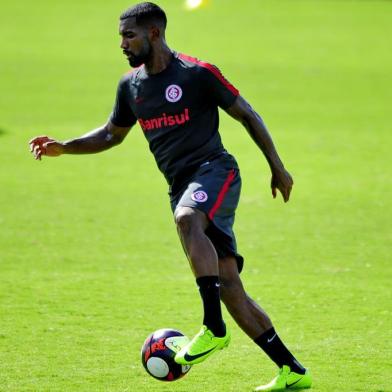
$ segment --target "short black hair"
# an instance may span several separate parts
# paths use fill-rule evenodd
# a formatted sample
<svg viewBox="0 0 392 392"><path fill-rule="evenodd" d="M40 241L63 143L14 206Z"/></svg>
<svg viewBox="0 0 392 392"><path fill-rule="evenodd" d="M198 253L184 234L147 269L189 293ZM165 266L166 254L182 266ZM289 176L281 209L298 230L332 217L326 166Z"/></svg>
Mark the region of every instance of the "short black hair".
<svg viewBox="0 0 392 392"><path fill-rule="evenodd" d="M153 3L149 2L144 2L135 5L129 8L120 15L120 20L124 20L131 17L135 17L137 25L144 25L152 21L159 22L165 29L167 24L167 18L165 12L157 5Z"/></svg>

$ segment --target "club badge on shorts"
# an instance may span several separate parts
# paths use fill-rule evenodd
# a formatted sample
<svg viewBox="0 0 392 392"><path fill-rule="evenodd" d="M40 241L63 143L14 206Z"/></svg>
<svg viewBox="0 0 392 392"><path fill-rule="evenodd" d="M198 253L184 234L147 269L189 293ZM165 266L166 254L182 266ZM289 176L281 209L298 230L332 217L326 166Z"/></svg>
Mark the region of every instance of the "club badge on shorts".
<svg viewBox="0 0 392 392"><path fill-rule="evenodd" d="M173 85L169 85L166 89L165 94L167 101L172 102L177 102L181 99L182 95L182 90L179 85L171 84Z"/></svg>
<svg viewBox="0 0 392 392"><path fill-rule="evenodd" d="M196 191L191 194L191 198L193 201L200 202L206 202L208 198L208 196L206 192L202 191Z"/></svg>

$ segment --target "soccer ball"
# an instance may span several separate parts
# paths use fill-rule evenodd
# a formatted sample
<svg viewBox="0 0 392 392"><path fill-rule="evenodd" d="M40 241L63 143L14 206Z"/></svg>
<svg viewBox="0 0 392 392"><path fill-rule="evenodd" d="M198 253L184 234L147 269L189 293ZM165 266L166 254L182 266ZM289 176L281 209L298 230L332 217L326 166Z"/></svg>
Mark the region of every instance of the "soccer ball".
<svg viewBox="0 0 392 392"><path fill-rule="evenodd" d="M178 364L174 361L174 357L179 350L189 342L189 339L180 332L173 329L160 329L149 335L142 346L141 355L143 366L150 375L155 378L162 381L174 381L182 377L190 370L191 366L186 366Z"/></svg>

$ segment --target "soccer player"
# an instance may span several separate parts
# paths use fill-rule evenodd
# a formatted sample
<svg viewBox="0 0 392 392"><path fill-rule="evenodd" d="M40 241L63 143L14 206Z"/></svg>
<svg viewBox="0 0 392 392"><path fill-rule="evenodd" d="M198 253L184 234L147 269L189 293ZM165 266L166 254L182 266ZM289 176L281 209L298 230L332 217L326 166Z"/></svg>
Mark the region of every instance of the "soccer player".
<svg viewBox="0 0 392 392"><path fill-rule="evenodd" d="M247 335L276 363L280 370L276 378L269 384L255 388L260 391L309 388L311 384L310 372L300 364L281 341L268 316L245 291L239 275L243 267L243 259L237 251L233 227L235 212L239 200L241 184L240 172L235 158L223 148L218 130L218 106L242 124L265 156L272 173L271 185L273 198L279 190L286 203L289 199L293 181L280 159L269 134L261 118L215 66L186 55L171 50L165 41L166 16L163 10L153 3L145 2L129 8L120 17L121 48L133 70L124 76L119 83L113 111L106 124L78 138L62 142L46 136L36 137L30 141L31 150L37 160L45 156L58 156L62 154L77 154L98 153L121 143L134 125L138 122L148 142L158 167L165 177L170 187L170 202L181 243L188 258L198 286L204 309L203 325L194 338L176 354L175 361L181 364L195 364L203 361L218 350L227 346L230 341L230 334L222 318L221 301L225 304L230 314Z"/></svg>

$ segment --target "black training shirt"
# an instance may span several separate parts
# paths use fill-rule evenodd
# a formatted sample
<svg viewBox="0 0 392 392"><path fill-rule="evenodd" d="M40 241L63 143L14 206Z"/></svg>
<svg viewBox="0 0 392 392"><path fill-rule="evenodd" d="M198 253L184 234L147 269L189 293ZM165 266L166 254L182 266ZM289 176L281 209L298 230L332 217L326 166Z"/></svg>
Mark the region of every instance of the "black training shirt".
<svg viewBox="0 0 392 392"><path fill-rule="evenodd" d="M219 121L218 106L225 109L232 105L239 94L238 90L227 81L216 67L183 54L173 53L173 57L167 68L158 74L148 75L143 65L127 74L119 81L115 105L109 121L120 127L132 126L138 121L142 129L159 168L170 185L181 176L192 171L204 162L225 151L218 130Z"/></svg>

